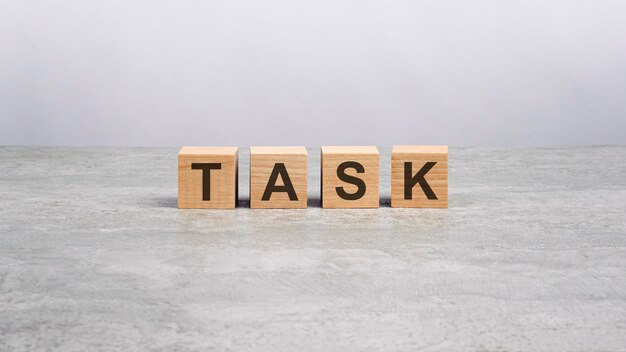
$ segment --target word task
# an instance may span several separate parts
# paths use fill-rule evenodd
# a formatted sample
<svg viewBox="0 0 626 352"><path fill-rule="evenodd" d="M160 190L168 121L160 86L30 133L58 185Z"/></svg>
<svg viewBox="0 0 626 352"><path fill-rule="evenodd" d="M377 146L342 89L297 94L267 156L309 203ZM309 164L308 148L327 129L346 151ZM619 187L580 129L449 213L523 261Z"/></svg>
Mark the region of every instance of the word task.
<svg viewBox="0 0 626 352"><path fill-rule="evenodd" d="M183 147L178 154L178 208L232 209L236 207L238 196L238 147ZM322 146L321 151L321 203L323 208L379 208L379 152L375 146ZM405 208L448 208L448 146L393 146L391 160L391 206ZM303 147L250 147L250 208L307 208L307 150Z"/></svg>

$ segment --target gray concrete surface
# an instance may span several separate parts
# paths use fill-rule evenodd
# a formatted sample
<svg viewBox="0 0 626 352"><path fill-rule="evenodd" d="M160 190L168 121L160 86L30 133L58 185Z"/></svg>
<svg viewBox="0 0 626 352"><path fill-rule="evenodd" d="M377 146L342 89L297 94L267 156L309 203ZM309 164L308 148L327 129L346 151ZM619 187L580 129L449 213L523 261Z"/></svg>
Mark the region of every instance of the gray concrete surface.
<svg viewBox="0 0 626 352"><path fill-rule="evenodd" d="M626 147L531 149L450 149L450 208L446 210L389 209L389 149L382 149L382 208L373 210L327 210L319 208L318 149L310 149L310 208L303 210L249 210L245 199L235 211L176 209L176 149L70 148L0 147L0 351L80 351L101 350L208 351L346 351L350 350L503 351L626 351ZM247 152L243 152L240 195L247 195Z"/></svg>

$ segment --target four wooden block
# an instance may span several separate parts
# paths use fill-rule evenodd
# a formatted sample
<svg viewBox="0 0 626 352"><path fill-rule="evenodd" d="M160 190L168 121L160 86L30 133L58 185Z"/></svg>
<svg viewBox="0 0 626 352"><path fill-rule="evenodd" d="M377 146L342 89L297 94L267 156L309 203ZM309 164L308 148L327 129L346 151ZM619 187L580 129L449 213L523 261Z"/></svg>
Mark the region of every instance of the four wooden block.
<svg viewBox="0 0 626 352"><path fill-rule="evenodd" d="M377 148L373 146L356 146L352 147L336 146L322 146L321 151L321 197L323 208L377 208L379 204L379 153Z"/></svg>
<svg viewBox="0 0 626 352"><path fill-rule="evenodd" d="M235 208L237 200L238 168L238 147L183 147L178 154L178 185L179 191L178 208ZM377 208L379 204L379 152L375 146L346 147L324 146L321 150L321 186L322 208ZM448 146L394 146L392 151L391 174L391 206L417 208L448 208ZM307 208L307 153L305 147L250 147L250 208Z"/></svg>
<svg viewBox="0 0 626 352"><path fill-rule="evenodd" d="M395 145L392 150L391 181L391 207L424 208L448 208L448 146L407 146Z"/></svg>
<svg viewBox="0 0 626 352"><path fill-rule="evenodd" d="M305 147L250 147L250 208L306 208L307 204L307 152Z"/></svg>
<svg viewBox="0 0 626 352"><path fill-rule="evenodd" d="M238 147L183 147L178 154L178 208L235 208L237 199L238 175Z"/></svg>

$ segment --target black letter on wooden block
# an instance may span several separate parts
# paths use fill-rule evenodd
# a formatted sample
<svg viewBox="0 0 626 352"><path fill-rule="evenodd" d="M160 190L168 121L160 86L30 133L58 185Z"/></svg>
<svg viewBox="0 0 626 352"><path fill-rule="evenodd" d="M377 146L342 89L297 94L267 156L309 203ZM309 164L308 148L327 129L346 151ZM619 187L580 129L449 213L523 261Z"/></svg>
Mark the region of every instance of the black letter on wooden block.
<svg viewBox="0 0 626 352"><path fill-rule="evenodd" d="M203 191L203 201L210 201L210 172L212 169L219 170L221 169L221 163L192 163L191 166L192 169L199 169L203 170L203 181L202 185Z"/></svg>
<svg viewBox="0 0 626 352"><path fill-rule="evenodd" d="M364 181L356 177L345 174L345 170L348 168L352 168L356 170L357 173L364 173L365 171L363 165L357 162L353 161L348 161L340 164L337 169L337 175L339 179L343 181L357 186L358 188L356 192L352 194L346 192L343 187L336 187L336 191L339 197L345 200L357 200L361 198L365 195L366 189L366 185Z"/></svg>
<svg viewBox="0 0 626 352"><path fill-rule="evenodd" d="M269 201L273 192L287 192L289 196L289 201L298 201L297 195L291 181L287 171L284 163L276 163L273 169L269 180L261 200L264 201ZM280 175L283 181L284 185L282 186L276 186L276 182L279 175Z"/></svg>
<svg viewBox="0 0 626 352"><path fill-rule="evenodd" d="M428 162L419 170L415 176L412 176L412 162L404 162L404 199L408 200L412 199L412 189L418 182L421 187L427 198L431 200L437 200L437 197L427 182L423 177L429 172L431 168L435 166L436 162Z"/></svg>

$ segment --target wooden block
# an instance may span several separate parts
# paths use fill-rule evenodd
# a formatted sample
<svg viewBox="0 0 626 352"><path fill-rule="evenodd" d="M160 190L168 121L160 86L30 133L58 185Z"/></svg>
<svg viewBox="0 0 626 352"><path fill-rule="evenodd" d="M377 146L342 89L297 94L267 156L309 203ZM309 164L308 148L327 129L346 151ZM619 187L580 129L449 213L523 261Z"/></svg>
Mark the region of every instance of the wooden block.
<svg viewBox="0 0 626 352"><path fill-rule="evenodd" d="M307 208L307 152L305 147L250 147L250 208Z"/></svg>
<svg viewBox="0 0 626 352"><path fill-rule="evenodd" d="M448 208L448 146L405 146L397 145L393 147L392 154L391 207L427 208Z"/></svg>
<svg viewBox="0 0 626 352"><path fill-rule="evenodd" d="M322 208L379 208L379 153L377 148L373 146L322 146L321 151L321 186Z"/></svg>
<svg viewBox="0 0 626 352"><path fill-rule="evenodd" d="M238 169L238 147L183 147L178 154L178 208L225 208L234 209L237 201Z"/></svg>

